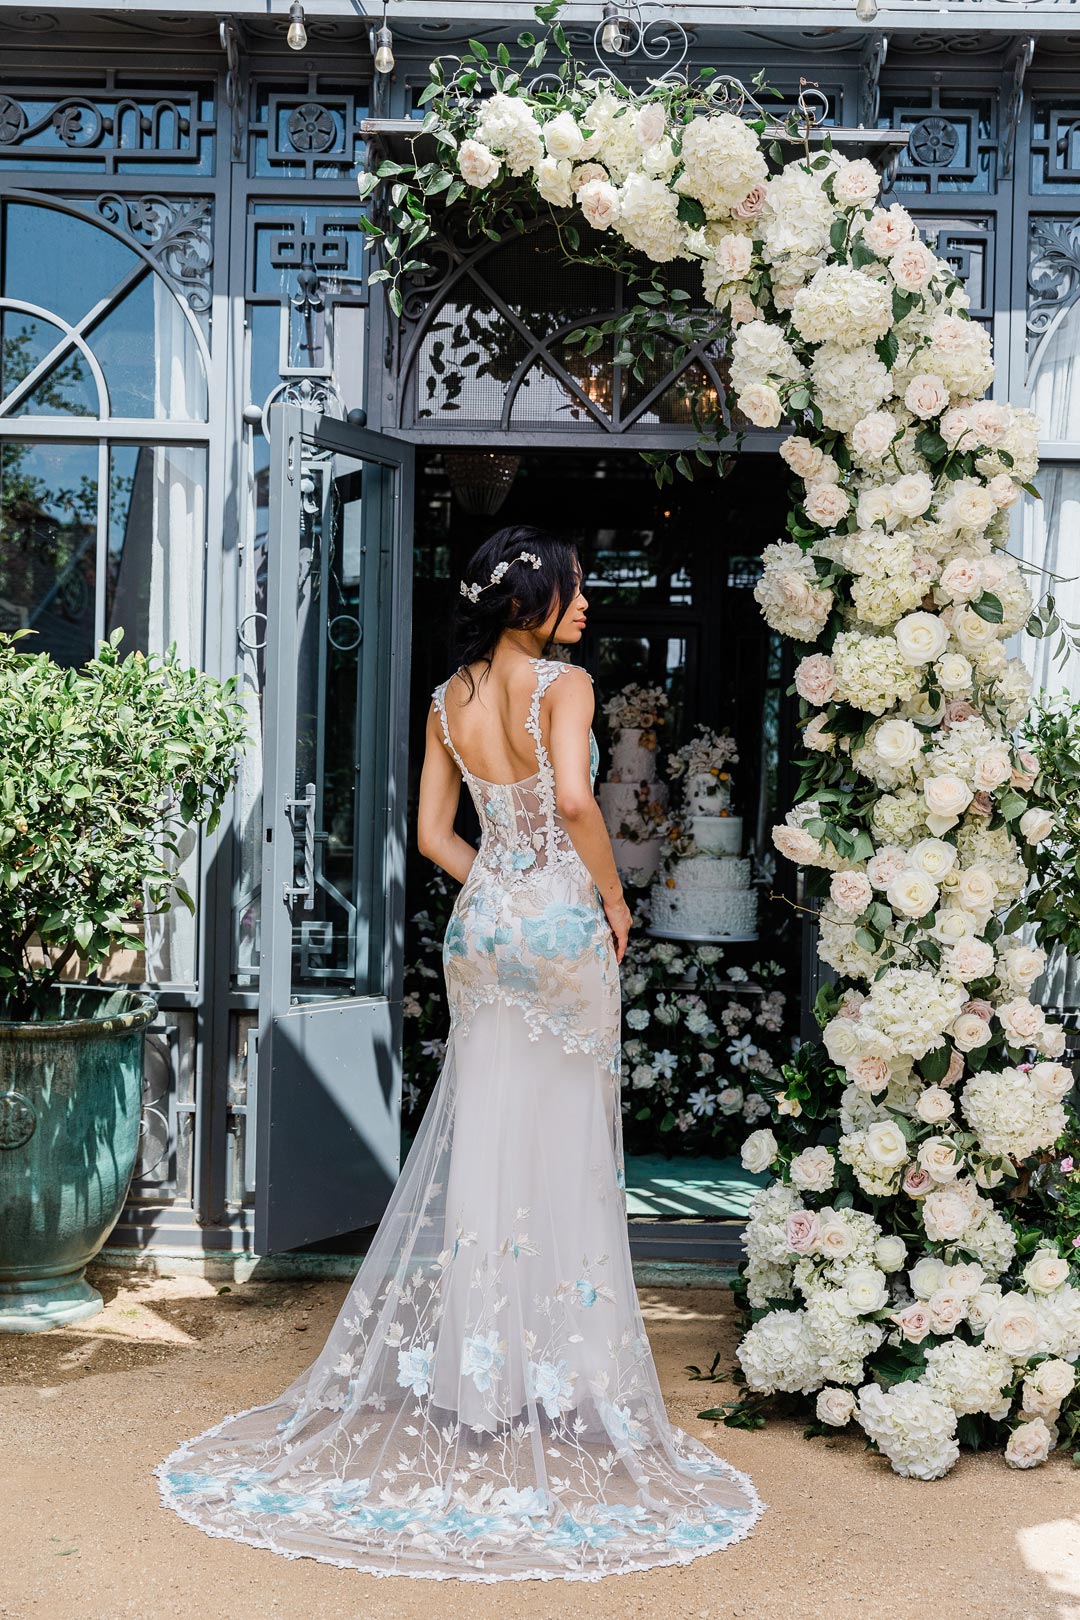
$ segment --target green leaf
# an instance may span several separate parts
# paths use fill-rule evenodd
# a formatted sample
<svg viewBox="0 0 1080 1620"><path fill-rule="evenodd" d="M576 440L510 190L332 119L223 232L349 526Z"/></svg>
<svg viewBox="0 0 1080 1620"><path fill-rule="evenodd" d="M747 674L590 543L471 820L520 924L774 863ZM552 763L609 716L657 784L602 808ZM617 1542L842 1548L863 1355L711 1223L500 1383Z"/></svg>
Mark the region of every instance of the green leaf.
<svg viewBox="0 0 1080 1620"><path fill-rule="evenodd" d="M1002 624L1004 616L1003 606L999 598L991 592L984 591L979 597L971 601L969 605L978 616L987 622L994 624Z"/></svg>
<svg viewBox="0 0 1080 1620"><path fill-rule="evenodd" d="M677 208L677 216L680 221L693 229L702 228L707 224L707 218L704 207L697 199L687 196L681 196Z"/></svg>
<svg viewBox="0 0 1080 1620"><path fill-rule="evenodd" d="M894 332L889 331L875 344L875 350L880 360L887 368L891 369L897 358L899 351L898 341Z"/></svg>

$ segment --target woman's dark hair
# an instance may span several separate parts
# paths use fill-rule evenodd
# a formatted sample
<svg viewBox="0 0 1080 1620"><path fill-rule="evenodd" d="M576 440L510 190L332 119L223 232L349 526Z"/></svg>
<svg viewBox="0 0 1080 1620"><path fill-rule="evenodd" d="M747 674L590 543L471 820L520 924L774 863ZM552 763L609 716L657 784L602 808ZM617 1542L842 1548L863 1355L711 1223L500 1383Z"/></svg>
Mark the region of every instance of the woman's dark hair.
<svg viewBox="0 0 1080 1620"><path fill-rule="evenodd" d="M557 605L556 625L561 621L579 589L580 574L576 549L570 541L532 526L508 526L495 532L470 558L463 576L463 585L480 587L475 600L460 594L453 627L454 668L461 671L472 696L475 687L468 666L478 662L489 666L499 637L508 629L533 629L544 622ZM519 558L524 551L540 559L540 568ZM507 565L494 584L490 579L503 563ZM543 648L547 656L552 643Z"/></svg>

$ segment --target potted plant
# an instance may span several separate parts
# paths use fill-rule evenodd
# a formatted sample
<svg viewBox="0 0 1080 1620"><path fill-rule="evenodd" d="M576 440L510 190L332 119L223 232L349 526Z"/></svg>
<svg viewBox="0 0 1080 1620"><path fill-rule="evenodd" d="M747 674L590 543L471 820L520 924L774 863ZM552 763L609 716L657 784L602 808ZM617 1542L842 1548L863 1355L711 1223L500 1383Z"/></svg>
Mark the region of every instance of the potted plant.
<svg viewBox="0 0 1080 1620"><path fill-rule="evenodd" d="M30 1332L93 1315L103 1302L82 1274L118 1220L133 1171L140 1127L144 1034L157 1009L152 996L117 984L88 983L117 948L130 949L132 927L178 900L193 910L192 898L177 884L178 839L185 825L215 827L245 742L245 714L231 681L222 683L181 665L175 655L119 657L119 630L81 670L61 668L46 654L26 654L15 645L25 632L0 636L0 1136L0 1330Z"/></svg>

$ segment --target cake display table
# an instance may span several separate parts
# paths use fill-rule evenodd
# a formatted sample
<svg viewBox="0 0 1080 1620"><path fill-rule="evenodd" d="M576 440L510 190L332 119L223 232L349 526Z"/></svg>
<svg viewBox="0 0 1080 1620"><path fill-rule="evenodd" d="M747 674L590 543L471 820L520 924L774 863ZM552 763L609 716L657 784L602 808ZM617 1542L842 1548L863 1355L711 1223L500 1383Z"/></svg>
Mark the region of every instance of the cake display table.
<svg viewBox="0 0 1080 1620"><path fill-rule="evenodd" d="M661 927L650 926L644 931L651 937L670 941L705 944L731 944L756 942L759 938L758 933L732 934L724 935L694 932Z"/></svg>

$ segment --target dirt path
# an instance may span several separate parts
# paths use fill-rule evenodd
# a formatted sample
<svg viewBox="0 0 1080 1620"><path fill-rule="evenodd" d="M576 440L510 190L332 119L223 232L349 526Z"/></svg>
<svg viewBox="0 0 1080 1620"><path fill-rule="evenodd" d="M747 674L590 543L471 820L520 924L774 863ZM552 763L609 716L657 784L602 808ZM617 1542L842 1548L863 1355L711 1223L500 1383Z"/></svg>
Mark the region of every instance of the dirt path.
<svg viewBox="0 0 1080 1620"><path fill-rule="evenodd" d="M998 1458L963 1458L951 1477L933 1486L899 1480L854 1439L806 1442L796 1427L780 1423L756 1434L719 1429L694 1415L725 1392L686 1381L685 1363L709 1364L714 1346L733 1347L730 1295L718 1289L641 1290L643 1307L672 1419L751 1473L770 1509L747 1543L690 1565L583 1585L530 1582L490 1587L373 1578L204 1536L159 1505L152 1467L181 1440L239 1408L271 1398L313 1359L341 1304L344 1281L247 1283L219 1295L213 1283L191 1278L132 1279L101 1270L94 1279L107 1298L107 1311L87 1324L26 1338L0 1338L0 1617L11 1620L345 1620L625 1620L892 1620L946 1613L956 1620L1080 1620L1080 1475L1063 1456L1026 1475L1008 1470Z"/></svg>

